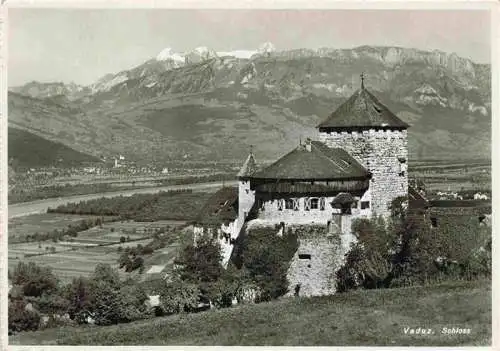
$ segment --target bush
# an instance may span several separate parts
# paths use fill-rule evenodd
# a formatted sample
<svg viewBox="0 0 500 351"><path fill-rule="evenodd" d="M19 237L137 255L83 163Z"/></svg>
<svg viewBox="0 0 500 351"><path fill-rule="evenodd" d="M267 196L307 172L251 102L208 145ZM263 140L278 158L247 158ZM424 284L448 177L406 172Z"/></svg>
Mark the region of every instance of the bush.
<svg viewBox="0 0 500 351"><path fill-rule="evenodd" d="M45 293L49 294L57 289L58 281L50 268L37 266L34 262L30 262L27 264L23 262L19 262L12 272L12 284L21 286L25 296L32 296L37 297Z"/></svg>
<svg viewBox="0 0 500 351"><path fill-rule="evenodd" d="M181 251L175 262L182 267L178 270L181 281L182 280L193 283L208 283L217 281L221 276L223 272L223 268L221 264L222 260L222 256L220 246L212 241L211 240L202 238L195 246L191 243L185 246Z"/></svg>
<svg viewBox="0 0 500 351"><path fill-rule="evenodd" d="M160 291L160 302L166 314L171 314L190 311L196 309L200 300L200 291L197 284L180 281L176 281L171 283L166 283Z"/></svg>
<svg viewBox="0 0 500 351"><path fill-rule="evenodd" d="M20 300L10 301L9 299L8 310L8 324L9 330L14 332L27 331L34 331L38 329L40 324L40 315L37 311L26 310L26 300Z"/></svg>
<svg viewBox="0 0 500 351"><path fill-rule="evenodd" d="M262 228L253 230L246 235L242 241L241 246L242 246L240 256L236 261L248 271L248 277L257 284L260 290L260 294L259 301L266 301L274 299L287 293L289 284L287 278L287 273L291 260L298 248L298 243L297 236L292 233L287 233L282 236L276 236L276 228Z"/></svg>

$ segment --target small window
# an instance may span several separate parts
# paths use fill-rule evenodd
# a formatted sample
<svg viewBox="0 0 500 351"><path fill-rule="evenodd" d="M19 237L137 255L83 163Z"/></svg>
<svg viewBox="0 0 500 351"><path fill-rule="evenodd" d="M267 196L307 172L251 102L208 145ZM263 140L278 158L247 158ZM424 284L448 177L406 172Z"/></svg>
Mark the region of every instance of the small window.
<svg viewBox="0 0 500 351"><path fill-rule="evenodd" d="M311 255L309 254L299 254L299 259L305 259L309 260L311 259Z"/></svg>
<svg viewBox="0 0 500 351"><path fill-rule="evenodd" d="M486 217L485 215L482 215L478 217L479 223L483 223Z"/></svg>
<svg viewBox="0 0 500 351"><path fill-rule="evenodd" d="M320 203L319 201L320 206L320 210L325 210L325 198L321 197L323 198L320 198Z"/></svg>
<svg viewBox="0 0 500 351"><path fill-rule="evenodd" d="M294 209L294 203L292 199L286 199L285 202L285 209Z"/></svg>
<svg viewBox="0 0 500 351"><path fill-rule="evenodd" d="M246 193L248 194L249 193L249 189L245 189Z"/></svg>
<svg viewBox="0 0 500 351"><path fill-rule="evenodd" d="M266 209L265 208L265 202L261 199L259 199L259 208L262 210Z"/></svg>
<svg viewBox="0 0 500 351"><path fill-rule="evenodd" d="M436 217L432 217L430 218L431 222L431 226L434 228L436 228L438 225L438 219Z"/></svg>
<svg viewBox="0 0 500 351"><path fill-rule="evenodd" d="M283 201L282 199L278 199L277 202L278 211L282 211L283 209Z"/></svg>
<svg viewBox="0 0 500 351"><path fill-rule="evenodd" d="M319 199L317 198L312 198L310 201L310 208L313 209L318 209L319 207Z"/></svg>
<svg viewBox="0 0 500 351"><path fill-rule="evenodd" d="M307 198L305 198L304 201L304 210L308 211L309 209L310 211L311 203L311 199Z"/></svg>
<svg viewBox="0 0 500 351"><path fill-rule="evenodd" d="M360 205L361 207L361 209L365 209L370 208L370 202L368 201L361 201Z"/></svg>
<svg viewBox="0 0 500 351"><path fill-rule="evenodd" d="M298 211L300 207L299 203L299 199L298 198L294 198L296 199L293 199L293 209L296 211Z"/></svg>

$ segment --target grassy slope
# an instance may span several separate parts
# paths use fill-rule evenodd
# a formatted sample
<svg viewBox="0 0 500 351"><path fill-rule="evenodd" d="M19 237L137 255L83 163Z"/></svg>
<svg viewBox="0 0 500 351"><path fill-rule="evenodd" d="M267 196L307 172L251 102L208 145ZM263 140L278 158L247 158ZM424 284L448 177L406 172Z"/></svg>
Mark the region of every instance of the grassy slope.
<svg viewBox="0 0 500 351"><path fill-rule="evenodd" d="M242 305L233 308L187 315L179 315L108 327L94 327L64 328L19 334L11 338L11 344L132 345L340 345L385 345L389 346L406 345L431 345L440 346L463 345L491 345L491 283L484 281L466 283L462 282L448 283L436 286L383 290L361 291L336 296L283 300L255 305ZM441 327L471 328L471 335L441 335ZM404 327L434 328L435 335L405 335Z"/></svg>
<svg viewBox="0 0 500 351"><path fill-rule="evenodd" d="M99 159L90 155L84 154L70 148L62 144L48 140L26 131L10 127L8 129L8 157L14 159L18 166L27 167L44 167L56 165L69 166L79 165L84 162L99 162Z"/></svg>

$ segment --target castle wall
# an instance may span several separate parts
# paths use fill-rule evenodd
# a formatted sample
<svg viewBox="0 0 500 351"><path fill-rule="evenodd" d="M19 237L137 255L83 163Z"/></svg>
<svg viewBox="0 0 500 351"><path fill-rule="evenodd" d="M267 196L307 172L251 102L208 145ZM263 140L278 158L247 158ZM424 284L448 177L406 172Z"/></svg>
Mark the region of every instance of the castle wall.
<svg viewBox="0 0 500 351"><path fill-rule="evenodd" d="M372 211L378 215L389 216L390 214L389 206L393 199L399 196L407 196L408 180L407 163L408 165L407 130L379 130L371 129L366 131L340 132L320 132L320 141L333 148L343 148L371 172L373 176L370 182L370 187L372 195ZM401 162L399 158L406 160L406 162ZM404 175L400 175L401 171L404 171Z"/></svg>
<svg viewBox="0 0 500 351"><path fill-rule="evenodd" d="M319 209L305 209L305 200L314 198L321 199L318 197L290 197L298 200L298 209L287 209L285 205L280 208L277 202L282 199L261 200L258 193L255 201L263 201L257 210L257 218L261 220L276 224L283 222L286 224L318 224L325 225L332 220L332 214L340 213L340 209L332 208L330 204L335 197L324 197L325 205L324 210ZM357 207L351 209L352 215L359 217L364 216L368 217L371 216L371 197L370 190L367 190L358 201ZM361 202L370 202L370 208L361 209ZM281 200L285 201L286 197Z"/></svg>
<svg viewBox="0 0 500 351"><path fill-rule="evenodd" d="M345 259L344 257L350 247L350 243L357 239L349 232L342 232L340 228L350 227L351 220L350 216L338 216L343 218L340 220L347 223L339 226L300 225L290 227L292 231L298 235L299 247L292 260L287 274L287 278L289 282L289 290L288 295L294 295L296 285L300 285L299 296L313 296L333 294L336 290L336 272L342 265Z"/></svg>
<svg viewBox="0 0 500 351"><path fill-rule="evenodd" d="M238 228L241 229L249 212L254 204L255 200L255 191L250 189L250 180L239 180L238 209Z"/></svg>
<svg viewBox="0 0 500 351"><path fill-rule="evenodd" d="M229 261L233 248L233 244L231 239L236 239L239 233L238 225L239 221L237 219L233 221L228 223L222 223L219 227L215 226L208 226L198 225L194 226L193 230L194 238L194 244L202 237L210 238L216 240L219 244L221 248L221 252L223 257L222 262L223 266L225 267Z"/></svg>

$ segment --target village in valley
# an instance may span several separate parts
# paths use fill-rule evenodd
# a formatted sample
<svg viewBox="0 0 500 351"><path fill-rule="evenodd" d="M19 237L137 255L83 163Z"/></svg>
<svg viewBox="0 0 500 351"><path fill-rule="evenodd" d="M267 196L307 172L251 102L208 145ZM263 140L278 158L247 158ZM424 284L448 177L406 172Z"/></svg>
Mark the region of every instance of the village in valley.
<svg viewBox="0 0 500 351"><path fill-rule="evenodd" d="M462 92L471 101L489 93L447 85L442 90L454 95L448 99L415 89L396 102L401 92L389 93L400 80L414 84L416 75L396 76L407 65L427 85L425 78L456 84L459 64L447 65L456 59L448 54L397 48L361 47L350 51L280 52L269 42L254 52L213 52L203 47L181 55L168 49L123 78L103 78L88 90L66 91L48 86L9 89L9 122L8 327L10 344L107 345L183 345L450 346L491 344L492 208L491 160L478 157L433 156L445 137L468 140L465 134L485 118L478 102L451 106ZM107 127L82 137L86 121L103 114L133 146L118 143L101 148ZM447 123L434 127L425 125L453 112L464 116L464 131L444 132ZM64 116L79 116L78 131L69 139L51 129L69 125ZM164 135L143 139L131 129L144 129L151 121L151 133L174 129L171 140ZM380 56L387 60L383 79L368 65ZM327 76L329 64L344 70L351 87L343 85L341 74ZM35 118L26 116L44 116L58 122L37 128ZM338 88L327 88L306 81L316 76ZM430 331L425 337L414 332L417 327ZM424 139L438 129L441 137ZM177 125L161 124L171 117ZM147 81L159 74L158 83ZM162 84L163 91L149 92ZM195 128L207 128L195 136ZM93 143L102 154L90 150ZM293 102L308 101L296 108ZM476 72L487 69L477 64ZM437 79L429 71L441 73Z"/></svg>

